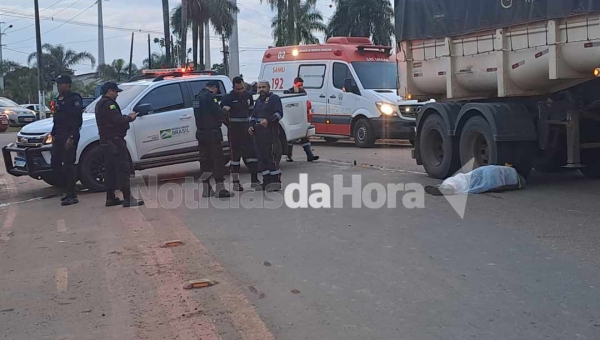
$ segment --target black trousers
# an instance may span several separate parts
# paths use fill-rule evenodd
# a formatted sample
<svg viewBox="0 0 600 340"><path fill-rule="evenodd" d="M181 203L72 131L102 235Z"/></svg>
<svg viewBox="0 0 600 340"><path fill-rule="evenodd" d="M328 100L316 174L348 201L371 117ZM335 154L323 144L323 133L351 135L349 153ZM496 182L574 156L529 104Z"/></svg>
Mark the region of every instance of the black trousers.
<svg viewBox="0 0 600 340"><path fill-rule="evenodd" d="M259 168L265 180L265 184L273 182L281 182L281 171L279 168L277 160L278 156L279 136L278 124L276 127L263 127L258 124L255 128L255 140L259 163Z"/></svg>
<svg viewBox="0 0 600 340"><path fill-rule="evenodd" d="M65 147L66 139L62 138L55 138L53 142L51 154L51 164L54 174L56 174L57 178L64 179L60 181L65 193L69 195L74 195L76 187L75 166L75 162L77 149L78 139L74 140L73 148L68 151Z"/></svg>
<svg viewBox="0 0 600 340"><path fill-rule="evenodd" d="M132 166L125 140L121 138L116 138L102 143L105 157L105 178L106 192L109 194L114 194L115 190L120 189L123 193L126 200L130 194L130 176L133 172Z"/></svg>
<svg viewBox="0 0 600 340"><path fill-rule="evenodd" d="M225 167L225 159L222 144L222 133L220 129L217 130L199 130L196 135L198 142L198 147L200 155L201 180L207 183L210 181L210 177L214 178L216 183L224 183Z"/></svg>
<svg viewBox="0 0 600 340"><path fill-rule="evenodd" d="M230 161L231 171L234 176L234 181L238 180L239 176L236 178L235 174L239 174L240 170L242 156L246 165L249 169L251 173L255 174L257 172L258 164L258 160L254 143L252 136L248 133L249 123L239 123L233 122L229 124L228 132L228 136L231 156Z"/></svg>

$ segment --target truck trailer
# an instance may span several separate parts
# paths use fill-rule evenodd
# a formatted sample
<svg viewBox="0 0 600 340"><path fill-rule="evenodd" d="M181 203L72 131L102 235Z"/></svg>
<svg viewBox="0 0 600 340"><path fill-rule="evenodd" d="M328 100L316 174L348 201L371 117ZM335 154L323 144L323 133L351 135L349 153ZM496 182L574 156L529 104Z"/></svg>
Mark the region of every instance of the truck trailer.
<svg viewBox="0 0 600 340"><path fill-rule="evenodd" d="M452 175L472 159L474 166L511 164L523 176L528 176L532 168L542 172L552 172L567 168L577 169L590 178L600 178L600 69L600 0L395 0L395 17L397 48L395 56L398 67L399 95L405 98L436 100L423 106L417 118L415 148L412 155L431 177L442 179Z"/></svg>

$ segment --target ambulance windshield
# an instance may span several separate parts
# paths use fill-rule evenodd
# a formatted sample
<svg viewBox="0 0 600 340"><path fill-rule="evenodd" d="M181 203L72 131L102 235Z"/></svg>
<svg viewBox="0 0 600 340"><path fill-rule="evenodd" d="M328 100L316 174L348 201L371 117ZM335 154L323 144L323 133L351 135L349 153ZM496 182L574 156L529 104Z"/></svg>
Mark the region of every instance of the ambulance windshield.
<svg viewBox="0 0 600 340"><path fill-rule="evenodd" d="M370 90L377 89L391 89L396 90L397 78L396 64L393 62L370 62L366 62L352 62L353 67L364 89Z"/></svg>

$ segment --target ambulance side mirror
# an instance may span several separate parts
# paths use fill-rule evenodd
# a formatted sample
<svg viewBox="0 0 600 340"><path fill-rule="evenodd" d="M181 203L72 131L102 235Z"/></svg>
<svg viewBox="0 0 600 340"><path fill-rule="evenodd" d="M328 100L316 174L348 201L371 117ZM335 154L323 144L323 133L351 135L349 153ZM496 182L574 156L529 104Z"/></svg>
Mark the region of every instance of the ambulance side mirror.
<svg viewBox="0 0 600 340"><path fill-rule="evenodd" d="M138 117L147 115L151 112L153 111L152 104L146 103L148 104L141 104L137 105L134 109L135 110L133 111L138 113Z"/></svg>
<svg viewBox="0 0 600 340"><path fill-rule="evenodd" d="M360 91L358 88L358 87L351 78L346 78L344 81L344 92L353 93L359 95L360 95Z"/></svg>

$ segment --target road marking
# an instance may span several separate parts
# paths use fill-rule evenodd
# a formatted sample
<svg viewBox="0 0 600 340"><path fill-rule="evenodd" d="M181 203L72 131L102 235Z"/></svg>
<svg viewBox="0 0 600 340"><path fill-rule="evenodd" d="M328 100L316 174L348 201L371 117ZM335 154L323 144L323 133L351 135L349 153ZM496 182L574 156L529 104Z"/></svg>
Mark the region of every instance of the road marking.
<svg viewBox="0 0 600 340"><path fill-rule="evenodd" d="M64 267L62 268L58 268L55 273L57 290L60 292L65 292L67 291L68 281L68 269Z"/></svg>
<svg viewBox="0 0 600 340"><path fill-rule="evenodd" d="M31 202L47 199L49 197L45 196L47 197L39 197L21 201L9 202L0 204L0 208L2 208L12 206L19 204L21 204Z"/></svg>
<svg viewBox="0 0 600 340"><path fill-rule="evenodd" d="M5 174L5 175L0 177L0 188L4 186L5 186L7 191L9 195L9 197L15 197L17 196L17 192L14 181L11 176Z"/></svg>
<svg viewBox="0 0 600 340"><path fill-rule="evenodd" d="M0 240L5 241L9 241L10 239L10 234L17 212L17 208L14 206L8 208L8 211L4 219L2 227L2 230L0 230Z"/></svg>
<svg viewBox="0 0 600 340"><path fill-rule="evenodd" d="M57 227L57 231L60 232L67 232L68 230L66 226L65 220L64 219L60 219L56 221Z"/></svg>

